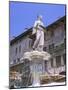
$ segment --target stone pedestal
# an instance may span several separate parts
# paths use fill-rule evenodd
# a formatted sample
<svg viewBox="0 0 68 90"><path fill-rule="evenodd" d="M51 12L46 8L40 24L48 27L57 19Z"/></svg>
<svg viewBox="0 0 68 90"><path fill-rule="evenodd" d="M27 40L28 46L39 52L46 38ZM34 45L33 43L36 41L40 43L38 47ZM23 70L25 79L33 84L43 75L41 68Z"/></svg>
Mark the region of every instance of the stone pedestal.
<svg viewBox="0 0 68 90"><path fill-rule="evenodd" d="M44 74L45 72L45 62L44 64L45 59L47 62L50 58L51 57L49 53L42 51L43 52L35 51L30 51L32 52L28 52L24 53L23 59L27 59L30 60L30 71L32 75L33 81L32 79L32 84L33 88L35 86L40 86L40 75Z"/></svg>
<svg viewBox="0 0 68 90"><path fill-rule="evenodd" d="M37 58L35 59L34 59L31 61L30 68L31 73L33 78L33 82L32 86L39 86L40 84L40 75L44 73L45 73L45 65L44 60L38 60Z"/></svg>

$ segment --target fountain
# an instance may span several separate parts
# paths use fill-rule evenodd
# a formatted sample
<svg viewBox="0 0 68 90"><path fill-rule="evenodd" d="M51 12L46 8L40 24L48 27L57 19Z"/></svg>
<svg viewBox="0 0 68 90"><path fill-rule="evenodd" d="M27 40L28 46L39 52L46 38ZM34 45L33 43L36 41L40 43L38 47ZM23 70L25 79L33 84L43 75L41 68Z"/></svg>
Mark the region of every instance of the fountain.
<svg viewBox="0 0 68 90"><path fill-rule="evenodd" d="M29 52L25 52L23 56L24 61L26 59L28 59L30 62L30 72L32 75L33 80L32 85L33 86L40 86L40 75L44 74L46 72L45 69L45 62L44 64L45 60L48 61L51 57L52 56L48 53L44 51L43 52L44 40L44 33L46 30L43 24L42 20L42 16L38 16L36 21L35 22L33 29L32 36L33 38L33 35L36 35L35 40L33 45L32 48L34 49Z"/></svg>
<svg viewBox="0 0 68 90"><path fill-rule="evenodd" d="M45 60L48 61L51 57L52 56L48 53L43 51L39 52L41 51L38 51L34 50L36 51L26 52L25 51L23 58L24 60L27 59L30 61L30 71L32 75L33 79L32 85L33 87L36 86L40 86L40 75L44 74L45 72L45 66L44 62Z"/></svg>

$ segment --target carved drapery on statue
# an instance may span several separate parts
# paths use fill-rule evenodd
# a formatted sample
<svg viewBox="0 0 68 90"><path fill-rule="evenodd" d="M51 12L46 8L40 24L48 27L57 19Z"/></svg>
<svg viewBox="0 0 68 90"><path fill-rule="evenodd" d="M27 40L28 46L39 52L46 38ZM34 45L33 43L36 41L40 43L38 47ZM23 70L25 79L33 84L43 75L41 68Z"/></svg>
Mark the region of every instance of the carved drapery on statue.
<svg viewBox="0 0 68 90"><path fill-rule="evenodd" d="M42 17L40 16L39 15L37 20L36 20L34 25L32 34L36 34L36 38L33 45L33 49L36 50L42 51L43 50L44 40L44 26L42 21Z"/></svg>

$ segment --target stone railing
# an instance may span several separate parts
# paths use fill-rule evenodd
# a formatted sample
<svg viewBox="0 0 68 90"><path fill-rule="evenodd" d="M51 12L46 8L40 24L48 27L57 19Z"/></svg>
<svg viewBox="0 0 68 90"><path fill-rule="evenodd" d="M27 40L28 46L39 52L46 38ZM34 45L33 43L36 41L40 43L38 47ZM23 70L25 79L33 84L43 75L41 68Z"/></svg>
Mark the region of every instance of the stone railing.
<svg viewBox="0 0 68 90"><path fill-rule="evenodd" d="M61 50L65 49L65 43L60 44L59 46L55 46L54 48L48 50L48 52L52 54L53 53L58 51Z"/></svg>
<svg viewBox="0 0 68 90"><path fill-rule="evenodd" d="M61 49L65 49L65 43L64 43L60 44L60 45L55 47L54 51L61 50Z"/></svg>

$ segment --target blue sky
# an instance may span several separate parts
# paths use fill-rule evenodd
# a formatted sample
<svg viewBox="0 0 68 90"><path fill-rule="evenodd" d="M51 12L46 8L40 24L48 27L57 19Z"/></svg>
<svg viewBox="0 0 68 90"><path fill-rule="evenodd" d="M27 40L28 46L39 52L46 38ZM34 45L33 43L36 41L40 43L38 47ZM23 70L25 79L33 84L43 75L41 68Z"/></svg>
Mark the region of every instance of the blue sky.
<svg viewBox="0 0 68 90"><path fill-rule="evenodd" d="M61 4L63 5L58 4L60 5L56 4L46 4L32 3L18 2L14 2L10 1L9 6L10 4L9 8L10 6L10 13L9 11L10 15L10 37L17 36L28 29L25 28L29 28L32 27L34 23L37 18L38 13L39 14L43 16L43 22L45 26L47 26L55 21L65 15L65 5Z"/></svg>

